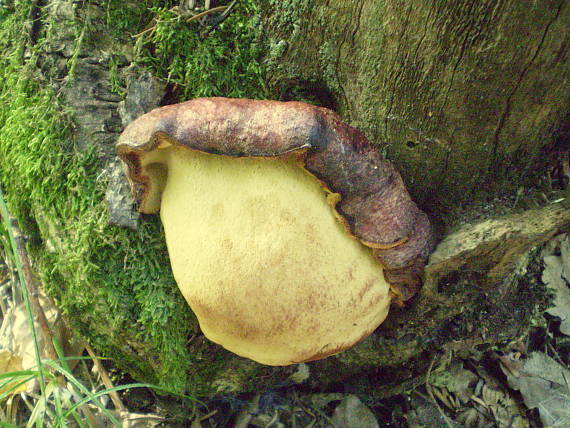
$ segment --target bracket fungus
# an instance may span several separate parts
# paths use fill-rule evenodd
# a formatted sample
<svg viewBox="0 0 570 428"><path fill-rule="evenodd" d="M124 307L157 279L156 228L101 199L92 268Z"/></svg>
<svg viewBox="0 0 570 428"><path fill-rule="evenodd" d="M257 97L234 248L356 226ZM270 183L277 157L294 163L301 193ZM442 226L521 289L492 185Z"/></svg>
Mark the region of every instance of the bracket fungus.
<svg viewBox="0 0 570 428"><path fill-rule="evenodd" d="M174 275L180 290L197 317L204 336L237 354L268 365L285 365L323 358L348 348L372 332L385 319L391 302L402 302L410 298L420 286L423 269L431 244L431 229L426 215L413 204L400 176L358 130L343 123L337 113L304 103L218 98L203 98L155 109L132 122L119 137L117 151L124 164L141 213L160 213Z"/></svg>

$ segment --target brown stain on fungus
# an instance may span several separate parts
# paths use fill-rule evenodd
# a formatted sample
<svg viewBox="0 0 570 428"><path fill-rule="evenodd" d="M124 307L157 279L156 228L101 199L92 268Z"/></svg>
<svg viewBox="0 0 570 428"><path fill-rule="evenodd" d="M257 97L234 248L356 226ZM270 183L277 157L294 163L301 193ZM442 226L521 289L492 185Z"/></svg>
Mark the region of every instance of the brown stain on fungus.
<svg viewBox="0 0 570 428"><path fill-rule="evenodd" d="M231 159L252 158L283 162L287 165L297 165L315 179L327 194L326 200L338 222L347 233L362 244L384 269L384 276L392 289L393 302L400 304L414 295L421 285L423 268L432 245L431 229L427 217L411 200L400 176L391 163L384 159L360 131L342 122L337 114L327 109L298 102L262 101L241 99L205 98L159 108L138 118L125 129L117 143L117 152L127 167L127 175L142 212L155 213L160 209L162 194L165 187L166 172L154 166L164 161L169 167L180 163L169 159L173 153L180 150ZM277 224L291 224L291 241L317 233L311 223L296 229L301 216L283 206L274 205L269 189L267 195L259 200L259 210L252 206L248 215L271 216L274 206ZM377 325L360 326L360 333L352 336L348 343L328 343L312 349L291 351L294 356L280 364L314 360L339 352L367 335L376 327ZM244 337L254 341L259 339L259 326L237 320L241 309L231 299L226 302L227 311L219 315L229 323L234 322L235 336ZM308 270L314 276L311 259L305 259L299 273L280 271L283 259L288 253L274 252L275 260L269 260L258 269L272 269L275 275L301 276ZM373 278L350 299L359 298L362 309L389 298L387 292L367 296L377 285ZM272 336L281 332L299 320L287 307L275 308ZM302 305L327 306L329 299L336 297L333 291L322 289L320 294L301 297ZM320 329L318 316L307 318L309 329ZM264 303L251 300L251 311L265 311ZM240 241L221 240L225 248L233 251ZM201 303L195 309L200 320L205 302L200 294ZM353 274L350 269L342 276L349 282ZM202 327L208 329L210 320L201 322ZM311 247L317 249L319 243L309 240ZM253 219L238 219L259 224Z"/></svg>

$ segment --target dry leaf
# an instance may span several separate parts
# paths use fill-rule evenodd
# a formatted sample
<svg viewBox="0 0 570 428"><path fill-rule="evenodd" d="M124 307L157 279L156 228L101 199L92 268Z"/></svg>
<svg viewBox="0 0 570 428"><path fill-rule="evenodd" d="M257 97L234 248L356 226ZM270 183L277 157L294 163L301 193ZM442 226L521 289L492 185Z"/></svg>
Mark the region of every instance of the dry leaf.
<svg viewBox="0 0 570 428"><path fill-rule="evenodd" d="M538 408L542 423L549 427L561 427L570 426L570 371L565 368L553 359L542 353L534 352L524 361L514 360L504 356L501 360L506 367L504 371L507 376L509 385L514 389L519 390L528 408Z"/></svg>
<svg viewBox="0 0 570 428"><path fill-rule="evenodd" d="M128 412L124 411L120 415L122 423L122 428L152 428L164 423L164 418L158 415L154 414L140 414Z"/></svg>
<svg viewBox="0 0 570 428"><path fill-rule="evenodd" d="M21 359L15 355L10 351L6 349L0 349L0 374L16 371L22 370ZM0 395L6 391L15 386L15 385L18 380L14 382L7 383L4 387L0 388ZM26 385L22 384L14 389L10 394L15 394L26 391Z"/></svg>
<svg viewBox="0 0 570 428"><path fill-rule="evenodd" d="M411 395L410 400L410 405L411 409L406 416L409 428L445 427L450 428L459 428L465 426L457 423L446 416L441 409L436 406L435 402L427 398L416 393Z"/></svg>
<svg viewBox="0 0 570 428"><path fill-rule="evenodd" d="M553 306L546 311L548 313L561 319L560 331L564 334L570 336L570 289L568 285L570 282L570 241L567 235L560 242L560 255L556 255L554 250L548 251L544 258L544 270L542 276L542 280L554 294Z"/></svg>
<svg viewBox="0 0 570 428"><path fill-rule="evenodd" d="M310 396L309 400L312 406L317 409L321 410L328 406L331 402L336 401L341 401L346 396L341 393L317 393Z"/></svg>
<svg viewBox="0 0 570 428"><path fill-rule="evenodd" d="M300 384L306 381L310 376L310 370L308 365L304 363L300 363L302 364L298 364L296 369L294 373L289 376L289 380L296 384Z"/></svg>
<svg viewBox="0 0 570 428"><path fill-rule="evenodd" d="M36 365L36 360L33 337L30 328L27 311L23 302L19 306L10 308L6 314L0 328L0 374L12 371L35 369ZM67 356L77 355L83 352L81 347L70 345L69 340L70 333L62 321L58 310L51 302L44 293L40 292L39 299L54 337L62 343ZM40 331L39 325L36 321L35 325L37 334L38 347L42 353L46 348L44 338ZM33 392L37 386L37 382L31 381L12 392L28 391ZM71 364L72 360L67 362Z"/></svg>
<svg viewBox="0 0 570 428"><path fill-rule="evenodd" d="M335 427L340 428L351 428L355 427L366 428L380 428L374 415L360 400L356 395L347 395L337 407L334 412L332 419Z"/></svg>
<svg viewBox="0 0 570 428"><path fill-rule="evenodd" d="M479 379L477 375L471 371L464 368L462 363L459 361L455 361L450 368L450 373L452 377L452 382L446 387L449 391L454 393L462 403L466 403L473 394L475 385Z"/></svg>

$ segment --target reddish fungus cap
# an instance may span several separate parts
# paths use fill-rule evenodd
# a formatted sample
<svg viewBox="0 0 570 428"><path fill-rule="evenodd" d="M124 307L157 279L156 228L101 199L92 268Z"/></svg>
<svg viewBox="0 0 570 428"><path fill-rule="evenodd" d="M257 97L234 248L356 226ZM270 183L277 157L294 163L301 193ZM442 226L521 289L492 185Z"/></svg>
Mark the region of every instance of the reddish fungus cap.
<svg viewBox="0 0 570 428"><path fill-rule="evenodd" d="M232 158L294 159L298 166L316 178L327 193L336 217L348 233L372 251L374 257L384 269L384 275L391 288L395 303L405 302L419 290L424 265L433 242L428 218L412 201L399 174L390 162L386 161L360 131L342 122L339 116L330 110L298 102L287 102L218 98L203 98L155 109L132 122L121 135L117 144L117 151L127 168L127 175L142 213L157 213L160 208L165 172L156 168L154 154L158 150L171 147ZM335 353L342 349L330 349L325 352L314 350L304 356L302 360L311 360ZM370 326L364 326L360 338L370 332Z"/></svg>

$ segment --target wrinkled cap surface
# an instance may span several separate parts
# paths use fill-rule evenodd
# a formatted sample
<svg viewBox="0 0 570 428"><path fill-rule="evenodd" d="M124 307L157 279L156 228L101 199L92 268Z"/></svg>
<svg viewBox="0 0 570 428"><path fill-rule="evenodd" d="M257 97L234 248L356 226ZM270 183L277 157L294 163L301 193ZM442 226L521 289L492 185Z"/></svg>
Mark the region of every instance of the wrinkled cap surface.
<svg viewBox="0 0 570 428"><path fill-rule="evenodd" d="M412 202L399 175L390 163L384 160L359 131L341 122L337 115L329 110L295 102L256 101L217 98L196 100L157 109L139 118L126 128L117 144L118 153L127 166L127 174L140 210L147 213L161 212L173 271L181 291L198 318L205 335L233 352L266 364L283 365L321 358L351 346L376 328L385 319L391 299L403 301L416 292L431 243L431 232L427 218Z"/></svg>

